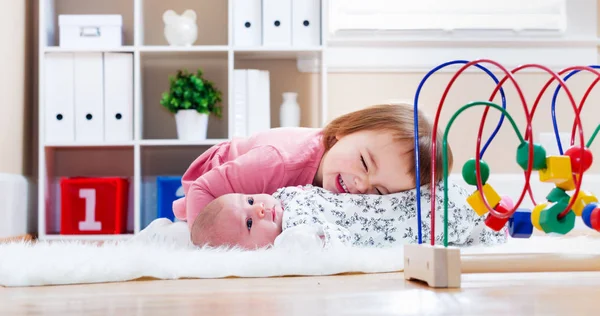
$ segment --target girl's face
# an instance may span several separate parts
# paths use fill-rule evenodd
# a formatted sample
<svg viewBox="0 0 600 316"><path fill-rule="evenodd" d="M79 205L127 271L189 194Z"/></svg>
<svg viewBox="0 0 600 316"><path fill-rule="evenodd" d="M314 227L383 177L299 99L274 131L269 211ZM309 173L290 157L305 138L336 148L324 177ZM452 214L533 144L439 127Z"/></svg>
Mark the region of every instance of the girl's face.
<svg viewBox="0 0 600 316"><path fill-rule="evenodd" d="M384 131L370 131L366 130L337 138L337 141L322 159L315 178L315 184L320 186L329 191L336 193L367 194L386 194L400 192L414 188L414 180L410 173L410 161L414 159L413 145L410 141L402 142L394 141L391 133Z"/></svg>

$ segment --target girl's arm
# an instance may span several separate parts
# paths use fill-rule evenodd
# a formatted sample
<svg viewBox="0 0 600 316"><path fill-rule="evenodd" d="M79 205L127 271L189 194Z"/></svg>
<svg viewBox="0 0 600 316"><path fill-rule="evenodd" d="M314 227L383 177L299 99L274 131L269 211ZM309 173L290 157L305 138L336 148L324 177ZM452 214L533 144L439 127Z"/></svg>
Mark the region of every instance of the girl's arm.
<svg viewBox="0 0 600 316"><path fill-rule="evenodd" d="M211 170L195 180L190 186L185 198L186 218L190 227L191 227L195 218L204 208L208 204L217 197L231 193L241 193L248 194L269 193L273 192L282 185L282 180L284 176L284 165L280 154L273 146L261 146L252 149L246 153Z"/></svg>

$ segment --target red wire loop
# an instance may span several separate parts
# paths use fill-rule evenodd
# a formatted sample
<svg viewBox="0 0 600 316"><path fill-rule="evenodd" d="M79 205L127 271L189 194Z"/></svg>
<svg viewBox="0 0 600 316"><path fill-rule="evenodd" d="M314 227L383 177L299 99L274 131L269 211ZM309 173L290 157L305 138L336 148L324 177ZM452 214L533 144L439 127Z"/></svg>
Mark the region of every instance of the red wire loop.
<svg viewBox="0 0 600 316"><path fill-rule="evenodd" d="M446 88L439 103L436 114L432 130L437 131L437 128L442 107L450 89L458 76L468 68L476 64L489 63L494 65L502 70L515 86L521 100L526 116L529 117L527 105L523 94L518 84L510 72L503 66L497 62L489 59L479 59L470 62L462 66L454 75L451 79ZM436 151L437 133L433 131L432 140L432 148L431 163L432 167L431 174L431 214L431 245L435 245L435 181L436 159L435 161ZM475 159L478 178L478 188L481 193L481 184L479 164L479 159ZM477 153L476 158L480 155Z"/></svg>

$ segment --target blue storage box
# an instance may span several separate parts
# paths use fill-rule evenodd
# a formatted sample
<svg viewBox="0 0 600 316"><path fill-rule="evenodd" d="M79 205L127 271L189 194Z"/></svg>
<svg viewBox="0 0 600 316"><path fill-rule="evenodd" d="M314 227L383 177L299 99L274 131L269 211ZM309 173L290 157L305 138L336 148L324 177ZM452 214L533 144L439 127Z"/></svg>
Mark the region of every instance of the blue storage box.
<svg viewBox="0 0 600 316"><path fill-rule="evenodd" d="M181 182L182 176L158 176L156 181L157 183L157 218L167 218L171 220L171 221L175 221L175 218L172 207L172 203L176 200L184 196L183 192L183 188Z"/></svg>

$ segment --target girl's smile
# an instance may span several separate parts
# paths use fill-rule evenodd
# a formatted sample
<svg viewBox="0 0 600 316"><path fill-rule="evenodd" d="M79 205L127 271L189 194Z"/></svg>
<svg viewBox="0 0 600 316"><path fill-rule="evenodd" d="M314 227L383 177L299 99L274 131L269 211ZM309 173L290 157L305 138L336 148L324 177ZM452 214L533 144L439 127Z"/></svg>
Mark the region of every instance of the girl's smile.
<svg viewBox="0 0 600 316"><path fill-rule="evenodd" d="M373 131L367 130L357 132L341 137L337 137L337 141L333 146L323 157L315 178L315 183L327 190L336 193L365 194L386 194L404 191L414 188L414 178L410 173L411 160L414 159L413 154L412 140L399 141L393 137L391 133L384 131Z"/></svg>

